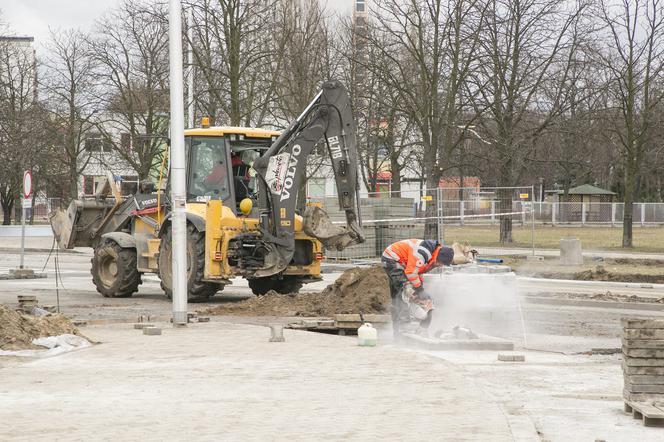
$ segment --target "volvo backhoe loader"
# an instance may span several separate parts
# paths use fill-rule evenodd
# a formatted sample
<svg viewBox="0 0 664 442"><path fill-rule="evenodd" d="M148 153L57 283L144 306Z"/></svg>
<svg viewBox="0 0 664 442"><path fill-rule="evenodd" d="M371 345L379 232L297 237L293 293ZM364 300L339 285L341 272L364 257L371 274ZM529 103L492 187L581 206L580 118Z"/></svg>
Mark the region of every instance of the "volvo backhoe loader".
<svg viewBox="0 0 664 442"><path fill-rule="evenodd" d="M260 295L272 290L284 293L297 292L304 283L320 280L320 267L324 248L339 250L364 241L359 220L356 137L348 93L338 80L324 83L323 88L297 119L282 133L260 129L229 127L205 127L185 130L187 194L187 244L188 300L194 301L206 300L239 276L247 279L253 292ZM144 273L157 273L167 297L172 293L172 261L169 189L163 192L151 185L141 184L137 194L123 198L113 177L109 175L94 197L72 201L68 209L55 213L50 220L58 245L63 248L90 247L94 249L91 272L96 289L105 297L128 297L137 291ZM326 148L335 177L340 207L346 214L346 226L333 225L322 208L308 205L302 214L296 213L297 194L302 184L308 157L320 141Z"/></svg>

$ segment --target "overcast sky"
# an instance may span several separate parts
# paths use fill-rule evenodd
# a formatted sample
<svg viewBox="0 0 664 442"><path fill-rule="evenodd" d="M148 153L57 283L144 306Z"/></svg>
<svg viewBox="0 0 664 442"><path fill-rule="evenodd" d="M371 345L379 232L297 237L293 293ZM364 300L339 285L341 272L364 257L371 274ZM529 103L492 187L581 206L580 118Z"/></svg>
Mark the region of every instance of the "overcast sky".
<svg viewBox="0 0 664 442"><path fill-rule="evenodd" d="M38 52L41 52L43 43L49 39L49 27L57 29L79 28L84 31L90 30L95 20L103 14L106 10L119 4L121 0L0 0L0 20L8 24L13 34L23 36L31 36L35 38L35 46ZM353 0L326 0L328 9L336 11L350 11Z"/></svg>

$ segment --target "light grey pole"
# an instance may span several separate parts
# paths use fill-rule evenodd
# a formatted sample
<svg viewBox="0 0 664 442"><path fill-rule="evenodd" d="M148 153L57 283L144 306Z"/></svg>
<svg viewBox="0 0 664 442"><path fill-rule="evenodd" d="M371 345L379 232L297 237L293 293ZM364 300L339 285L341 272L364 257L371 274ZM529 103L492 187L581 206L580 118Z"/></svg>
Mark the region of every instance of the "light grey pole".
<svg viewBox="0 0 664 442"><path fill-rule="evenodd" d="M194 120L194 77L193 54L193 7L189 7L187 28L188 42L187 61L188 65L187 78L188 83L187 94L187 101L188 109L187 114L188 124L188 128L193 128L195 123Z"/></svg>
<svg viewBox="0 0 664 442"><path fill-rule="evenodd" d="M25 239L25 221L26 213L25 202L26 198L25 197L21 200L22 204L22 208L21 227L21 243L20 262L19 269L24 269L24 261Z"/></svg>
<svg viewBox="0 0 664 442"><path fill-rule="evenodd" d="M535 201L534 194L534 186L531 186L531 234L532 252L532 256L535 256L535 216L534 205Z"/></svg>
<svg viewBox="0 0 664 442"><path fill-rule="evenodd" d="M187 322L187 281L186 248L187 243L186 232L186 199L185 176L183 83L182 48L181 0L170 0L169 9L169 53L170 75L170 111L171 141L170 146L171 170L170 174L171 184L172 217L171 221L172 231L172 278L173 326L184 326Z"/></svg>

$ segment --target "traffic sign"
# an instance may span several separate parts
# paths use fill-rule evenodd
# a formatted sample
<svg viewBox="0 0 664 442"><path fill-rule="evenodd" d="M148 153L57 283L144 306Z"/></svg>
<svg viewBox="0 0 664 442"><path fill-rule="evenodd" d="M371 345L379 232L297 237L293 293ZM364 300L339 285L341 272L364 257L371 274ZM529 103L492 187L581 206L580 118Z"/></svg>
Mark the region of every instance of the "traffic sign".
<svg viewBox="0 0 664 442"><path fill-rule="evenodd" d="M24 196L26 199L30 197L32 193L32 175L31 171L28 170L24 172L23 181L23 188Z"/></svg>
<svg viewBox="0 0 664 442"><path fill-rule="evenodd" d="M25 197L22 201L22 207L25 209L31 208L32 206L32 199Z"/></svg>

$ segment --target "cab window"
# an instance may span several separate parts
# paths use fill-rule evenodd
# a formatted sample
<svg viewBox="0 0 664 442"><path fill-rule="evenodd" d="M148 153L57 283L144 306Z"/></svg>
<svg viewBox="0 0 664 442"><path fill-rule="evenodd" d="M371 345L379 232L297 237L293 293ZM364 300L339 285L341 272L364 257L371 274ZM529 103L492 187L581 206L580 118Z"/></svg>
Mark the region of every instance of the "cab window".
<svg viewBox="0 0 664 442"><path fill-rule="evenodd" d="M216 199L225 200L230 197L230 169L227 155L226 142L223 137L187 137L186 142L188 164L187 169L187 188L188 200L200 200Z"/></svg>

